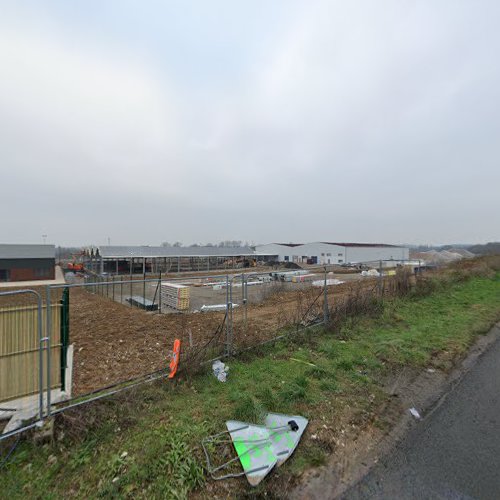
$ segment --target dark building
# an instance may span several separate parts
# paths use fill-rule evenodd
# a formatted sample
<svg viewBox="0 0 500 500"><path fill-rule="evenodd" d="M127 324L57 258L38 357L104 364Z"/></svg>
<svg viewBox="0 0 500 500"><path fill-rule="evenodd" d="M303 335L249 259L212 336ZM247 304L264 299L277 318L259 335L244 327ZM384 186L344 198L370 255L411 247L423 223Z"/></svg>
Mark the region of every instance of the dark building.
<svg viewBox="0 0 500 500"><path fill-rule="evenodd" d="M55 245L34 245L12 244L0 244L0 282L11 282L41 280L50 280L55 279Z"/></svg>

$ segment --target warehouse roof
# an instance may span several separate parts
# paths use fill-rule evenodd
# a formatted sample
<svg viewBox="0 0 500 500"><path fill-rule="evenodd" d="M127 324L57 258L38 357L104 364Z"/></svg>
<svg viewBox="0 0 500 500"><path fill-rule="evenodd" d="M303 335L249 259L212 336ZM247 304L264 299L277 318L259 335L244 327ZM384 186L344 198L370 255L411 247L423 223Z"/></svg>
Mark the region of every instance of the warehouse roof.
<svg viewBox="0 0 500 500"><path fill-rule="evenodd" d="M33 244L0 244L0 259L55 259L55 245Z"/></svg>
<svg viewBox="0 0 500 500"><path fill-rule="evenodd" d="M208 246L186 247L143 246L99 246L99 254L104 258L140 258L145 257L149 258L156 257L198 257L217 256L224 257L247 256L254 256L255 252L249 247L222 247Z"/></svg>
<svg viewBox="0 0 500 500"><path fill-rule="evenodd" d="M320 243L339 246L346 247L381 247L385 248L387 247L400 248L400 246L396 245L377 243L348 243L342 242L344 243L334 242L322 242Z"/></svg>

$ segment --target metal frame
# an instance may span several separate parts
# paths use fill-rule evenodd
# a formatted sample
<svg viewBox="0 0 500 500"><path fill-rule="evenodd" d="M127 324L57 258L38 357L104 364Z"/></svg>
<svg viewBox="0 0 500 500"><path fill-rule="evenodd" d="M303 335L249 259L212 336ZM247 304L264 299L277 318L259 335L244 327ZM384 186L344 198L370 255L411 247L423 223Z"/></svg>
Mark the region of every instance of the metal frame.
<svg viewBox="0 0 500 500"><path fill-rule="evenodd" d="M259 448L262 443L271 443L270 437L278 433L278 432L291 429L291 424L276 427L268 428L269 431L273 431L269 435L269 437L256 440L240 440L240 442L244 442L259 443L249 448L243 453L216 467L213 466L210 460L210 456L206 446L208 443L225 444L233 444L233 440L229 439L221 440L220 437L228 435L230 436L232 432L236 432L251 427L250 423L235 429L223 431L214 435L204 438L201 443L206 459L207 465L207 469L213 480L223 480L231 478L235 478L258 471L268 469L268 467L261 467L253 469L249 471L244 471L237 473L232 473L219 476L213 475L217 472L228 467L232 463L241 460L241 456L245 455Z"/></svg>

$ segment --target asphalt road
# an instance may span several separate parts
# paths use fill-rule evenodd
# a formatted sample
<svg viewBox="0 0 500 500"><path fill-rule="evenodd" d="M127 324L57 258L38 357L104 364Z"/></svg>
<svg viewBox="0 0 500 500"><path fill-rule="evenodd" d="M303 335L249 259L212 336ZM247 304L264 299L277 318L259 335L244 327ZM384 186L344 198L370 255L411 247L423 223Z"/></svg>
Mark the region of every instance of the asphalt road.
<svg viewBox="0 0 500 500"><path fill-rule="evenodd" d="M391 456L383 460L359 483L346 493L342 498L349 499L500 499L500 339L498 339L463 378L439 407L425 418L414 428Z"/></svg>

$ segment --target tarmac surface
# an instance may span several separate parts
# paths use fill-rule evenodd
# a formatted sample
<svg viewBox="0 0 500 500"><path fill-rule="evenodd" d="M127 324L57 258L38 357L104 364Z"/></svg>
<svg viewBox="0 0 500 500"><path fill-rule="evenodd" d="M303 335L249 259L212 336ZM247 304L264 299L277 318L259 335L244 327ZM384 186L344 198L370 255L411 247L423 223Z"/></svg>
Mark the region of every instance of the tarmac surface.
<svg viewBox="0 0 500 500"><path fill-rule="evenodd" d="M341 497L347 500L364 499L500 499L500 335L491 348L480 357L477 362L440 404L417 425L390 456L383 459L357 484ZM500 330L496 327L498 335Z"/></svg>

